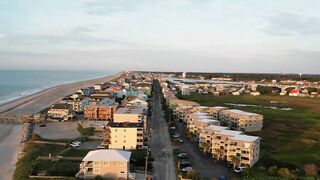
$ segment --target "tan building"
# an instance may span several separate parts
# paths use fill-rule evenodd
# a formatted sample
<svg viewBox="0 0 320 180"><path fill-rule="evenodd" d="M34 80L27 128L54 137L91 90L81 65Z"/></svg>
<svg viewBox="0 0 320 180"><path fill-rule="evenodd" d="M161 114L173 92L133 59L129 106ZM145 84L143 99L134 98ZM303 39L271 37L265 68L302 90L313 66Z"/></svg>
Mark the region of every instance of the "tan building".
<svg viewBox="0 0 320 180"><path fill-rule="evenodd" d="M128 179L128 177L130 169L130 160L131 152L127 151L117 150L108 150L104 149L102 150L98 150L90 151L83 159L81 164L80 165L80 169L78 173L76 175L77 178L86 179L92 179L97 176L99 175L100 176L104 179Z"/></svg>
<svg viewBox="0 0 320 180"><path fill-rule="evenodd" d="M207 151L212 153L213 158L220 159L225 159L232 164L234 158L239 158L239 165L248 167L252 167L259 159L260 151L260 138L255 136L251 136L245 135L240 131L227 130L227 127L217 126L210 126L200 133L200 137L199 146L202 147L204 142L210 146Z"/></svg>
<svg viewBox="0 0 320 180"><path fill-rule="evenodd" d="M108 147L111 149L124 149L122 150L129 149L137 149L142 147L143 145L144 135L144 131L143 124L141 123L120 123L110 122L107 128L110 128L105 132L110 132L105 135L105 137L107 140Z"/></svg>
<svg viewBox="0 0 320 180"><path fill-rule="evenodd" d="M219 120L221 120L221 122L224 122L238 130L243 130L241 131L248 132L261 131L261 130L263 126L263 115L243 111L234 109L230 110L224 110L220 112L219 116Z"/></svg>
<svg viewBox="0 0 320 180"><path fill-rule="evenodd" d="M114 112L115 113L117 109L117 105L110 105L112 106L104 105L88 105L90 106L85 106L84 111L84 118L87 120L94 120L105 121L109 121L113 120L114 116Z"/></svg>
<svg viewBox="0 0 320 180"><path fill-rule="evenodd" d="M73 113L72 106L72 105L64 103L56 103L58 104L53 104L50 108L48 112L48 115L50 118L62 120L67 120L73 117L72 111Z"/></svg>

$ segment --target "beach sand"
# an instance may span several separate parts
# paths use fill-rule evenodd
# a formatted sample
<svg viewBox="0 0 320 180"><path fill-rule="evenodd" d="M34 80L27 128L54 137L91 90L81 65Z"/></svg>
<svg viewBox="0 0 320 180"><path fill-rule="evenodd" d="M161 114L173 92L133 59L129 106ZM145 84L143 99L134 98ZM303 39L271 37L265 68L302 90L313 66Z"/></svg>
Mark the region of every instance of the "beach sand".
<svg viewBox="0 0 320 180"><path fill-rule="evenodd" d="M114 75L102 78L92 80L75 82L75 83L66 84L47 89L35 94L0 105L0 114L13 114L17 115L30 114L38 112L44 108L54 103L61 98L72 93L81 88L84 88L90 86L95 83L111 81L122 76L122 72ZM0 124L0 180L10 180L14 172L15 166L16 160L17 162L19 144L21 140L22 134L22 124Z"/></svg>

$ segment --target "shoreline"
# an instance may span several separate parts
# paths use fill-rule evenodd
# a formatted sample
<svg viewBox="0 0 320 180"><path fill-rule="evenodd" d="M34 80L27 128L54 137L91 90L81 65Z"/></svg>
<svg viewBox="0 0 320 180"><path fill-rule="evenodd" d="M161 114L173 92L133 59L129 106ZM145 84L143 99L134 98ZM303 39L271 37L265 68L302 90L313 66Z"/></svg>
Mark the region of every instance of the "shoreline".
<svg viewBox="0 0 320 180"><path fill-rule="evenodd" d="M99 78L88 80L83 80L75 82L58 85L50 88L45 89L35 93L4 103L0 105L0 114L12 114L16 115L31 114L36 113L48 106L54 103L65 96L70 94L81 88L84 88L90 86L95 83L104 82L109 82L117 79L123 76L124 72L118 72L118 73ZM22 130L23 124L0 124L0 151L1 149L0 158L0 180L5 179L12 179L12 178L16 165L15 165L18 160L19 150L20 143L22 138Z"/></svg>

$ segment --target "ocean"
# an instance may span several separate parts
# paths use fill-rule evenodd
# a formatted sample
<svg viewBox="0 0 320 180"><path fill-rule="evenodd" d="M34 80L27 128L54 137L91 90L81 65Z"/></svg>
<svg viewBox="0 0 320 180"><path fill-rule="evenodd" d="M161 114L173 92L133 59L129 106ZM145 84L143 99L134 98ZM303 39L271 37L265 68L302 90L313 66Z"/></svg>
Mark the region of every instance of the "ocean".
<svg viewBox="0 0 320 180"><path fill-rule="evenodd" d="M87 80L102 77L113 74L115 72L90 71L40 71L18 70L0 70L0 104L33 94L42 90L59 85L83 80Z"/></svg>

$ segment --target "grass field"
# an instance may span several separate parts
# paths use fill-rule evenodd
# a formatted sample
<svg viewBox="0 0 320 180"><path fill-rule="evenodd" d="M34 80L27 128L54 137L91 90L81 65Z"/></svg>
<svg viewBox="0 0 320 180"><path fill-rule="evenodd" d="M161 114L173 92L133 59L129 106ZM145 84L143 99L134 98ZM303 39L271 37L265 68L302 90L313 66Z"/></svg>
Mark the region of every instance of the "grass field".
<svg viewBox="0 0 320 180"><path fill-rule="evenodd" d="M47 171L51 175L71 176L71 177L75 175L79 168L80 162L63 161L51 162L53 161L35 160L40 156L48 156L50 152L52 156L79 157L85 156L87 152L86 150L80 150L68 148L60 145L56 145L40 144L29 143L26 148L26 155L18 161L13 178L15 180L26 180L32 172L33 170L37 172L40 171Z"/></svg>
<svg viewBox="0 0 320 180"><path fill-rule="evenodd" d="M320 99L316 98L306 98L282 96L237 96L220 96L218 97L194 94L190 96L182 96L182 99L195 101L202 105L209 106L225 106L231 108L240 109L251 112L259 113L264 115L264 124L262 132L252 133L250 134L262 137L262 157L257 166L261 165L267 168L276 164L279 167L296 168L300 168L305 164L310 163L314 163L320 166ZM227 105L224 103L247 104L260 105L257 107L235 107L231 105ZM292 108L292 110L284 110L267 108L264 106L282 108Z"/></svg>

